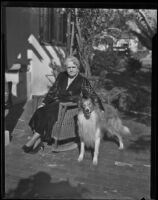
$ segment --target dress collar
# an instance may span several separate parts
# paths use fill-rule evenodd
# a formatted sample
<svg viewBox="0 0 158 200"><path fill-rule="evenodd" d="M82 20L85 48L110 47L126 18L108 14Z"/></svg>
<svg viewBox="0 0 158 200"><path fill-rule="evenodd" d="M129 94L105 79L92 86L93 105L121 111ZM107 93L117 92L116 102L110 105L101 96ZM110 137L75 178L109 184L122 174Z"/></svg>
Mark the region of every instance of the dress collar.
<svg viewBox="0 0 158 200"><path fill-rule="evenodd" d="M75 77L71 78L68 77L67 82L66 90L68 90L71 85L74 81L75 79L76 81L77 76L78 78L79 72Z"/></svg>

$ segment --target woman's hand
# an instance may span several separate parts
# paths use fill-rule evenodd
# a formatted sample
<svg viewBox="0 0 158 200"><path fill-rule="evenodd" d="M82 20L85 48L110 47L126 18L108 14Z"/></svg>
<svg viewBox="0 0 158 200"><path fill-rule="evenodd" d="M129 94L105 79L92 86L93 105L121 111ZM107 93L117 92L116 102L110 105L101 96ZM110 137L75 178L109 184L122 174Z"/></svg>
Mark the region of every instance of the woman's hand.
<svg viewBox="0 0 158 200"><path fill-rule="evenodd" d="M40 108L45 106L45 103L43 103L39 105L38 108Z"/></svg>

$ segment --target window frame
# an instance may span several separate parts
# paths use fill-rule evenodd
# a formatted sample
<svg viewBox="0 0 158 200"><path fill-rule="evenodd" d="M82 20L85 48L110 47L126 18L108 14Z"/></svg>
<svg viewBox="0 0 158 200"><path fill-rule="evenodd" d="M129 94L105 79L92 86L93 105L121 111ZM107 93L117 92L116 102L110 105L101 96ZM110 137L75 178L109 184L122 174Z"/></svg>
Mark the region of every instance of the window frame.
<svg viewBox="0 0 158 200"><path fill-rule="evenodd" d="M68 24L67 15L65 12L61 13L62 12L58 12L58 8L39 8L39 40L41 44L58 46L65 47L67 47L67 28Z"/></svg>

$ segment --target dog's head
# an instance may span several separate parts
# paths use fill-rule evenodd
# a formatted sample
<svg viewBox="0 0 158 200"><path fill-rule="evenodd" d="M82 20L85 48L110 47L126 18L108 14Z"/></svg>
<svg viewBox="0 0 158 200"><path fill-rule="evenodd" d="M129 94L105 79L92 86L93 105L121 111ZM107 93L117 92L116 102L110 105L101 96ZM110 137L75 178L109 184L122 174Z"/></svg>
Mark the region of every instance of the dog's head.
<svg viewBox="0 0 158 200"><path fill-rule="evenodd" d="M95 109L97 101L96 98L93 97L89 95L83 95L85 96L81 96L79 100L79 106L80 110L82 110L86 118L89 118L93 110Z"/></svg>

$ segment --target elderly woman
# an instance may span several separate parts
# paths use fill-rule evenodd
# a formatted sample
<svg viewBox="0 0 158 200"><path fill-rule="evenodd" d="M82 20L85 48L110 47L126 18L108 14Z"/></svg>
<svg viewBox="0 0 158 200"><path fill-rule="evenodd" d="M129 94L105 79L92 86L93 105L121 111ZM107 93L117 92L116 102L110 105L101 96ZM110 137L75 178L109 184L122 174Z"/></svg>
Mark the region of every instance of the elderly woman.
<svg viewBox="0 0 158 200"><path fill-rule="evenodd" d="M57 78L55 82L48 92L42 103L35 112L32 117L29 123L29 125L33 131L33 135L31 139L22 147L25 153L31 152L40 146L43 147L43 143L40 141L47 141L49 144L52 140L51 135L53 126L56 121L58 116L59 102L77 102L80 95L85 93L88 94L92 95L98 99L98 103L103 110L103 108L102 104L99 98L92 88L88 80L79 73L80 64L77 58L73 56L70 56L66 58L65 63L66 71L60 73Z"/></svg>

